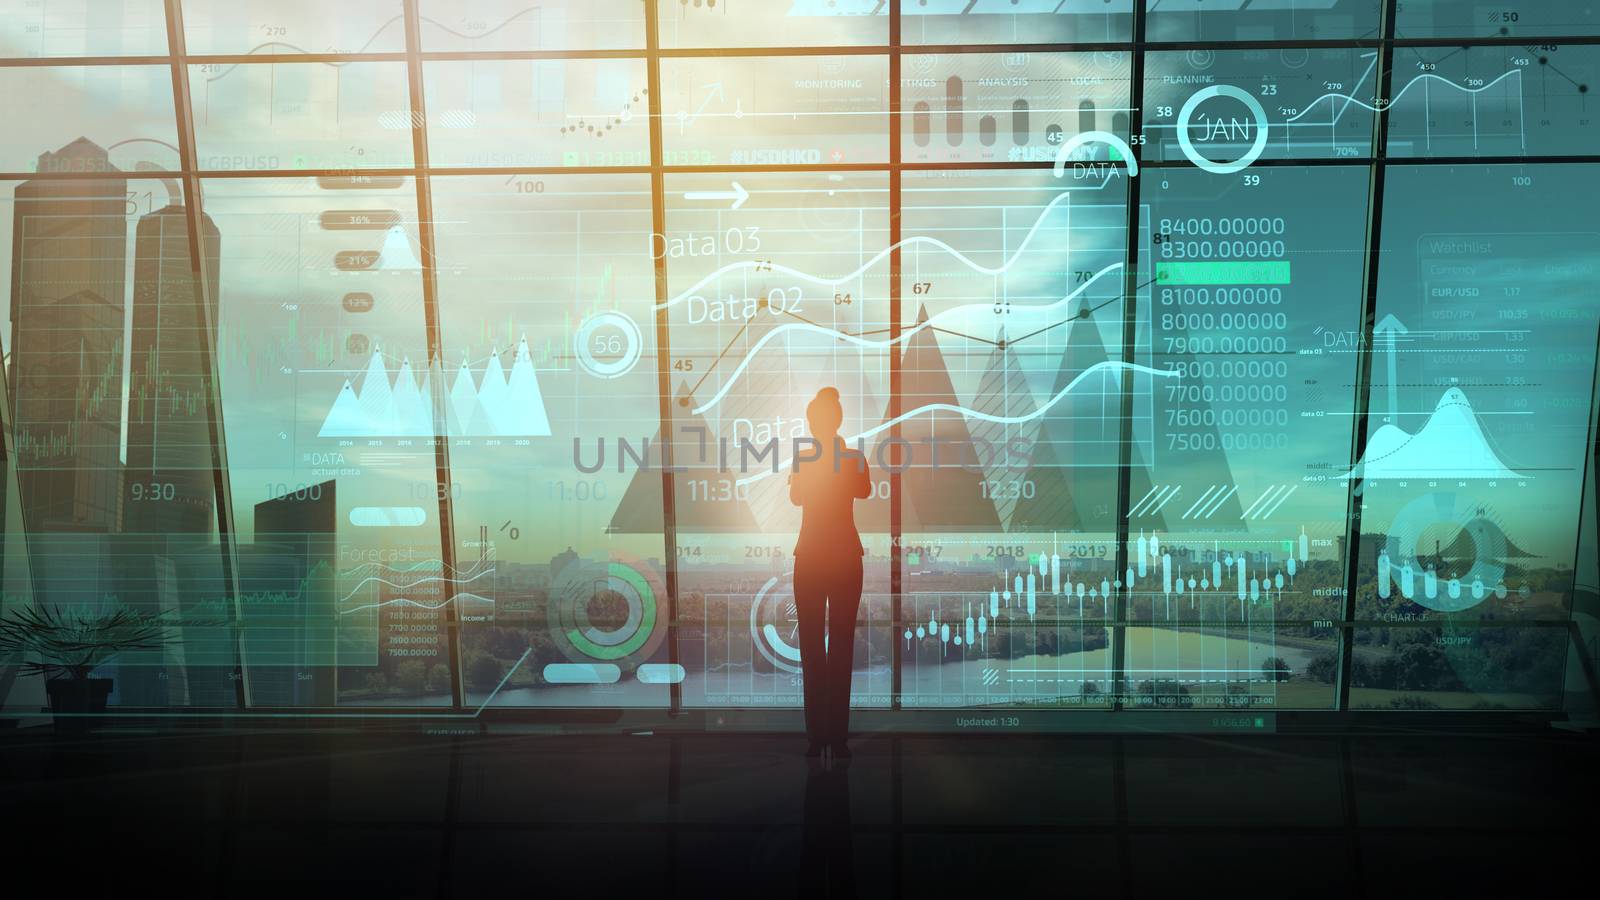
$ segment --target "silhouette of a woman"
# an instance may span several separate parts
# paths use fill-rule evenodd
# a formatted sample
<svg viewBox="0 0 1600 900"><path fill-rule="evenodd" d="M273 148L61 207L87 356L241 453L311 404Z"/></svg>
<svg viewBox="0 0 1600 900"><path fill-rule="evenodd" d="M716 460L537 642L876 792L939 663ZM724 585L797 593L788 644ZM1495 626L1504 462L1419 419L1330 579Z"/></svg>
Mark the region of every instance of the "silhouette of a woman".
<svg viewBox="0 0 1600 900"><path fill-rule="evenodd" d="M837 389L821 389L805 410L817 451L813 456L797 453L789 482L791 502L802 508L802 523L795 551L794 595L796 600L808 746L807 756L819 756L826 745L836 758L849 758L847 739L855 625L861 597L864 549L853 519L853 501L870 495L871 483L864 454L848 449L837 434L844 416Z"/></svg>

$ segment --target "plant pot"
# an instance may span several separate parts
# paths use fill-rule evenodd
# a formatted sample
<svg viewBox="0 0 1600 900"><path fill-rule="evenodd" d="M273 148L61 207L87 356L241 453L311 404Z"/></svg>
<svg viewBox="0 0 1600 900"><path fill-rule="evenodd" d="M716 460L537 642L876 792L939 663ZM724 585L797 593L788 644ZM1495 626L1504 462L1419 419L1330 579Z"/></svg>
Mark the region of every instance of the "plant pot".
<svg viewBox="0 0 1600 900"><path fill-rule="evenodd" d="M46 689L57 732L80 734L90 730L95 722L94 715L104 713L107 706L107 699L113 687L113 678L88 678L80 679L58 678L46 680Z"/></svg>

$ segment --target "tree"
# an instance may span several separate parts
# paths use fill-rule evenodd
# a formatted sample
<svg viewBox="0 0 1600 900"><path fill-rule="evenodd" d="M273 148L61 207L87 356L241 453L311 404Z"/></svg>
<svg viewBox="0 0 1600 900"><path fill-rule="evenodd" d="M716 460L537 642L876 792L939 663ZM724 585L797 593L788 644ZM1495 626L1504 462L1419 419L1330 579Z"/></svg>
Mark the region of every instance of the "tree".
<svg viewBox="0 0 1600 900"><path fill-rule="evenodd" d="M397 668L395 675L395 685L403 695L419 695L423 693L426 686L426 679L427 671L424 661L416 659L403 661Z"/></svg>
<svg viewBox="0 0 1600 900"><path fill-rule="evenodd" d="M1389 708L1405 710L1435 710L1441 708L1435 703L1425 698L1413 695L1406 695L1390 699Z"/></svg>
<svg viewBox="0 0 1600 900"><path fill-rule="evenodd" d="M1334 653L1322 653L1312 659L1308 664L1305 671L1308 676L1320 682L1329 684L1333 683L1338 667L1338 659Z"/></svg>
<svg viewBox="0 0 1600 900"><path fill-rule="evenodd" d="M429 693L435 693L448 692L450 688L450 680L448 667L441 663L437 663L428 670L426 688Z"/></svg>
<svg viewBox="0 0 1600 900"><path fill-rule="evenodd" d="M489 654L478 651L469 655L465 668L468 687L473 690L489 691L494 689L505 675L505 666L500 660Z"/></svg>
<svg viewBox="0 0 1600 900"><path fill-rule="evenodd" d="M1417 643L1408 643L1401 648L1397 658L1398 666L1396 687L1401 690L1430 690L1449 689L1454 680L1444 655L1435 645Z"/></svg>
<svg viewBox="0 0 1600 900"><path fill-rule="evenodd" d="M370 693L378 695L384 695L388 693L389 689L387 676L381 671L375 671L367 674L365 681L365 688Z"/></svg>
<svg viewBox="0 0 1600 900"><path fill-rule="evenodd" d="M1366 659L1356 656L1353 663L1352 686L1386 689L1395 689L1398 676L1398 662L1394 656L1385 654L1374 659Z"/></svg>
<svg viewBox="0 0 1600 900"><path fill-rule="evenodd" d="M1283 682L1289 680L1291 673L1291 669L1288 663L1280 657L1273 656L1266 659L1263 664L1262 669L1263 676L1272 682Z"/></svg>

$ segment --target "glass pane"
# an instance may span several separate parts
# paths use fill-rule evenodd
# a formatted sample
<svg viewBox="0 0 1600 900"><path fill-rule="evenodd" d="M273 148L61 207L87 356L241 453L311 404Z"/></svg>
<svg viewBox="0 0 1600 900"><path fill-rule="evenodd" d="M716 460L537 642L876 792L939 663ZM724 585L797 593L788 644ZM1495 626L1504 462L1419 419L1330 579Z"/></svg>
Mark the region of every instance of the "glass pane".
<svg viewBox="0 0 1600 900"><path fill-rule="evenodd" d="M888 150L887 61L880 57L810 56L779 60L746 58L662 59L663 138L668 164L805 164L886 161Z"/></svg>
<svg viewBox="0 0 1600 900"><path fill-rule="evenodd" d="M183 0L183 23L188 54L270 54L396 52L406 49L402 0L339 0L335 11L320 0Z"/></svg>
<svg viewBox="0 0 1600 900"><path fill-rule="evenodd" d="M158 55L168 52L162 0L73 0L45 3L34 0L0 0L0 57L48 57Z"/></svg>
<svg viewBox="0 0 1600 900"><path fill-rule="evenodd" d="M903 44L1060 43L1076 41L1094 42L1127 41L1130 37L1132 0L901 0ZM887 2L860 0L860 5L876 7L885 16ZM809 5L822 6L828 0L812 0Z"/></svg>
<svg viewBox="0 0 1600 900"><path fill-rule="evenodd" d="M1560 707L1569 639L1565 627L1479 627L1447 621L1424 627L1363 628L1356 630L1350 708L1401 710L1464 709L1552 709Z"/></svg>
<svg viewBox="0 0 1600 900"><path fill-rule="evenodd" d="M0 138L0 172L55 172L100 171L108 167L130 171L146 169L179 169L170 69L162 66L93 66L89 67L33 67L0 69L0 112L8 124Z"/></svg>
<svg viewBox="0 0 1600 900"><path fill-rule="evenodd" d="M642 60L547 60L475 61L429 62L425 68L429 115L430 162L438 166L640 166L648 164L648 92L645 65Z"/></svg>
<svg viewBox="0 0 1600 900"><path fill-rule="evenodd" d="M1287 625L1279 623L1275 630L1276 653L1262 662L1262 675L1274 684L1274 705L1281 709L1332 709L1336 704L1335 676L1337 671L1338 639L1331 621L1325 620L1314 625Z"/></svg>
<svg viewBox="0 0 1600 900"><path fill-rule="evenodd" d="M586 0L580 3L531 5L524 0L420 0L422 49L431 51L560 50L644 48L644 9L639 0Z"/></svg>
<svg viewBox="0 0 1600 900"><path fill-rule="evenodd" d="M1155 430L1149 458L1138 461L1128 512L1130 533L1129 677L1132 690L1156 705L1276 705L1282 678L1263 672L1268 660L1282 660L1290 672L1304 670L1310 655L1297 641L1280 643L1277 622L1337 618L1341 613L1346 484L1328 473L1345 467L1352 434L1348 403L1356 362L1350 335L1359 326L1365 211L1348 199L1366 195L1366 168L1256 168L1250 179L1187 168L1165 170L1145 185L1149 208L1141 227L1149 306L1138 327L1156 372L1135 379L1135 421Z"/></svg>
<svg viewBox="0 0 1600 900"><path fill-rule="evenodd" d="M673 176L667 181L667 233L652 248L668 260L675 463L688 470L675 478L674 489L684 625L679 639L690 676L685 688L686 706L798 706L801 699L793 556L801 516L786 487L796 439L806 436L805 408L822 386L837 387L845 414L840 434L849 443L873 447L887 397L887 177L881 174L740 175L735 186L749 197L731 200L726 176ZM862 603L857 617L853 691L855 705L887 705L890 680L887 478L869 455L875 496L855 503L855 518L864 546Z"/></svg>
<svg viewBox="0 0 1600 900"><path fill-rule="evenodd" d="M1600 47L1550 44L1533 47L1420 48L1396 52L1396 70L1389 119L1389 153L1393 156L1531 156L1592 153L1600 125L1587 107L1600 70Z"/></svg>
<svg viewBox="0 0 1600 900"><path fill-rule="evenodd" d="M1299 49L1278 51L1201 51L1150 53L1146 58L1144 97L1145 160L1188 160L1203 168L1237 171L1256 159L1363 157L1370 155L1374 114L1364 101L1376 88L1377 52L1352 49Z"/></svg>
<svg viewBox="0 0 1600 900"><path fill-rule="evenodd" d="M1310 654L1293 647L1278 646L1278 630L1268 604L1256 604L1234 621L1221 615L1223 604L1200 597L1195 604L1202 617L1208 614L1215 620L1195 623L1171 622L1156 628L1137 623L1126 628L1126 706L1135 709L1236 708L1263 708L1279 706L1278 691L1283 687L1292 666L1305 665Z"/></svg>
<svg viewBox="0 0 1600 900"><path fill-rule="evenodd" d="M454 571L441 559L429 398L441 371L428 365L416 232L415 190L409 179L360 177L314 179L221 179L206 182L206 204L220 249L220 385L239 551L245 661L254 705L436 705L450 702L446 618L454 604L465 614L476 608L463 557Z"/></svg>
<svg viewBox="0 0 1600 900"><path fill-rule="evenodd" d="M436 181L441 307L449 380L445 383L457 543L480 605L463 608L462 658L467 698L472 706L666 706L670 683L683 674L670 665L666 640L671 609L666 593L660 459L649 470L621 471L622 441L637 453L658 430L653 267L646 239L651 225L649 178L634 175L449 178Z"/></svg>
<svg viewBox="0 0 1600 900"><path fill-rule="evenodd" d="M1023 173L919 172L905 175L902 323L904 338L901 411L908 466L901 476L905 583L902 680L905 706L1038 705L1102 705L1110 702L1113 688L1106 596L1113 573L1121 399L1125 182L1117 170L1108 167L1058 179L1048 170Z"/></svg>
<svg viewBox="0 0 1600 900"><path fill-rule="evenodd" d="M787 0L783 2L748 3L737 0L645 0L657 3L662 48L700 47L885 45L888 41L888 20L886 0Z"/></svg>
<svg viewBox="0 0 1600 900"><path fill-rule="evenodd" d="M21 510L17 460L10 454L0 461L0 487L4 542L0 557L0 614L11 618L24 610L38 608L38 599L34 591L29 552L33 537L27 530ZM7 713L25 714L48 705L43 678L16 678L0 689L0 708ZM0 207L0 238L10 237L6 232L14 218L8 203ZM9 349L12 338L8 327L0 331L0 341ZM4 423L8 444L14 433L11 428L9 410ZM9 399L9 373L0 366L0 378L6 378Z"/></svg>
<svg viewBox="0 0 1600 900"><path fill-rule="evenodd" d="M1536 37L1593 34L1600 25L1600 8L1567 0L1523 0L1517 3L1491 4L1450 0L1450 2L1402 3L1397 9L1396 32L1398 37L1469 37L1502 36Z"/></svg>
<svg viewBox="0 0 1600 900"><path fill-rule="evenodd" d="M404 62L343 63L205 64L189 66L199 168L207 170L395 167L410 165L412 158L410 109Z"/></svg>
<svg viewBox="0 0 1600 900"><path fill-rule="evenodd" d="M1147 13L1147 39L1154 41L1214 41L1327 40L1377 36L1381 0L1218 0L1145 0Z"/></svg>
<svg viewBox="0 0 1600 900"><path fill-rule="evenodd" d="M1128 136L1128 56L1120 53L1076 54L1014 54L907 55L901 64L907 76L901 104L910 114L902 117L902 157L906 162L945 161L1053 161L1066 141L1081 132L1109 131L1125 143Z"/></svg>
<svg viewBox="0 0 1600 900"><path fill-rule="evenodd" d="M162 647L116 654L93 673L111 680L111 704L130 707L235 705L234 635L223 592L209 429L213 409L208 389L214 372L189 251L186 208L175 181L94 178L16 183L6 218L11 227L8 400L13 428L16 521L27 532L10 564L31 573L33 601L75 619L95 620L124 611L176 620L159 631ZM89 171L105 171L105 154L84 141L63 150Z"/></svg>
<svg viewBox="0 0 1600 900"><path fill-rule="evenodd" d="M1565 165L1544 167L1408 167L1391 170L1387 188L1369 432L1365 456L1352 472L1363 500L1358 617L1433 620L1529 618L1565 619L1573 582L1580 497L1591 438L1591 402L1597 337L1591 278L1600 238L1592 229L1589 200L1600 183L1600 168Z"/></svg>

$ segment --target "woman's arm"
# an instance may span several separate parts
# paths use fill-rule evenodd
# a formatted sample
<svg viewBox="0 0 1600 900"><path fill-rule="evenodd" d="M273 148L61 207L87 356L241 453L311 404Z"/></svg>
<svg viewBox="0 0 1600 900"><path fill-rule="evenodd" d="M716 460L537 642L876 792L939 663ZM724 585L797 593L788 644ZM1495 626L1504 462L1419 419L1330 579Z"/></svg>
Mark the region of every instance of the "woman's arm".
<svg viewBox="0 0 1600 900"><path fill-rule="evenodd" d="M852 484L852 494L857 499L864 499L871 495L872 487L870 473L865 454L857 454L855 470L855 479Z"/></svg>

